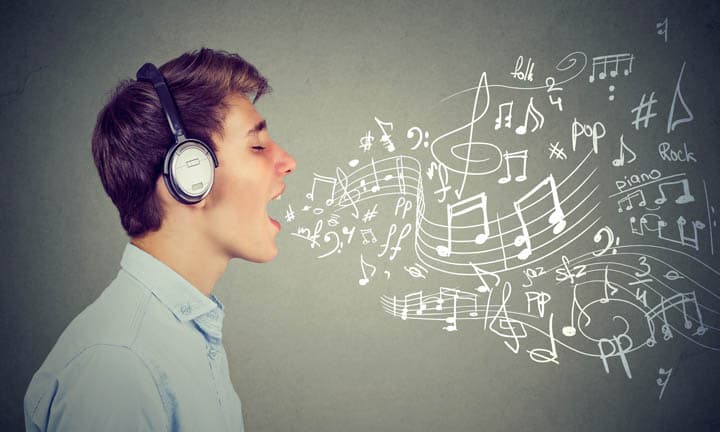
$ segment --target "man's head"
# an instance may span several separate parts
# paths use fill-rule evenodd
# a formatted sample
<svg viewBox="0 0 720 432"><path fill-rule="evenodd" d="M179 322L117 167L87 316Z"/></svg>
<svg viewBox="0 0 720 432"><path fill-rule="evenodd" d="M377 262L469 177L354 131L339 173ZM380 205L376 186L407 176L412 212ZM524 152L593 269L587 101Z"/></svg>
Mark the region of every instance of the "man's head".
<svg viewBox="0 0 720 432"><path fill-rule="evenodd" d="M184 54L159 68L176 102L187 136L204 141L215 151L219 164L215 171L214 186L206 198L193 206L180 204L170 196L161 178L162 166L166 152L173 143L173 137L152 84L130 80L122 81L99 114L92 141L93 156L104 188L118 209L123 227L131 238L140 238L166 228L173 229L173 222L182 219L188 232L201 237L210 246L231 257L240 257L255 261L266 261L273 258L277 252L273 239L278 229L270 221L266 212L267 202L284 188L283 177L294 169L295 161L269 138L264 120L255 110L252 102L270 90L267 82L254 67L235 54L204 49Z"/></svg>

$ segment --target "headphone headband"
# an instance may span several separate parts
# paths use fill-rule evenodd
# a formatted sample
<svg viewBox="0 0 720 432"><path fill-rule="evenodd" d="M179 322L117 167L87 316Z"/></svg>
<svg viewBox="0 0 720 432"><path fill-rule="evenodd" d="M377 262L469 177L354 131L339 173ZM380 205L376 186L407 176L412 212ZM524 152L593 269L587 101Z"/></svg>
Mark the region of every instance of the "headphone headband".
<svg viewBox="0 0 720 432"><path fill-rule="evenodd" d="M181 142L185 140L185 134L175 102L162 75L154 64L150 63L146 63L138 70L136 76L137 80L150 83L154 86L167 120L172 132L175 137L176 142Z"/></svg>

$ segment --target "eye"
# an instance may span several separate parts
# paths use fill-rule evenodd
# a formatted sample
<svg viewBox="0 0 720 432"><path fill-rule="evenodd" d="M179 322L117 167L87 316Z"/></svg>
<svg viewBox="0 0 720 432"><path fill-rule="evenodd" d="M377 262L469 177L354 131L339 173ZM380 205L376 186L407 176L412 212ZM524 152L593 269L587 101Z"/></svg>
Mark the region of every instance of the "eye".
<svg viewBox="0 0 720 432"><path fill-rule="evenodd" d="M261 151L265 150L265 147L263 146L258 145L250 147L255 151Z"/></svg>

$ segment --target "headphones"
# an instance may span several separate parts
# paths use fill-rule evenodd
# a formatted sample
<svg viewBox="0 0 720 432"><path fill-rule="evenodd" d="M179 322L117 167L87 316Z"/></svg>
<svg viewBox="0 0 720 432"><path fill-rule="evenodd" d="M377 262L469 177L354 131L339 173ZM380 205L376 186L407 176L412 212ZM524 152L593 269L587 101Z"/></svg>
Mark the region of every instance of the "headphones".
<svg viewBox="0 0 720 432"><path fill-rule="evenodd" d="M146 62L136 73L137 81L148 82L152 84L158 96L163 110L174 138L174 143L166 153L163 166L163 177L170 194L178 201L184 204L194 204L199 202L207 196L212 187L214 179L214 170L218 165L217 157L211 147L199 140L186 137L184 129L174 100L162 75L155 65Z"/></svg>

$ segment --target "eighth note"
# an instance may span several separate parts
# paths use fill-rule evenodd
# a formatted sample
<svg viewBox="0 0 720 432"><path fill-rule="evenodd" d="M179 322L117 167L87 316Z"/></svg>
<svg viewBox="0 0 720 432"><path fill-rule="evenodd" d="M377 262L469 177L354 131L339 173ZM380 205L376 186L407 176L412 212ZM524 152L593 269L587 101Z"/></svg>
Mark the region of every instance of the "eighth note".
<svg viewBox="0 0 720 432"><path fill-rule="evenodd" d="M330 184L332 188L328 199L324 202L328 206L332 205L334 201L335 189L336 189L337 181L335 178L324 176L314 173L314 176L311 191L306 194L306 198L314 203L315 195L315 191L316 185L319 181L319 183Z"/></svg>
<svg viewBox="0 0 720 432"><path fill-rule="evenodd" d="M526 111L525 117L524 124L519 126L515 129L515 133L519 135L523 135L527 132L527 128L529 116L531 116L535 123L533 127L529 132L534 132L538 129L542 128L544 124L544 116L534 107L533 102L533 98L531 97L528 104Z"/></svg>
<svg viewBox="0 0 720 432"><path fill-rule="evenodd" d="M675 201L676 204L685 204L689 203L694 202L694 197L690 193L689 188L689 184L687 179L683 179L676 181L664 182L659 184L658 187L661 197L655 200L655 204L660 205L664 204L667 200L663 187L673 185L679 184L682 186L683 192Z"/></svg>
<svg viewBox="0 0 720 432"><path fill-rule="evenodd" d="M523 210L520 203L528 199L540 189L546 185L550 187L551 194L553 202L553 209L548 219L549 224L553 225L553 233L557 235L564 230L566 223L564 213L561 208L556 184L553 176L551 174L539 183L531 190L522 197L513 203L514 208L520 222L520 226L522 234L516 237L514 241L514 246L519 247L524 244L525 246L522 251L518 254L517 258L521 260L527 259L532 254L532 249L529 232L523 216Z"/></svg>
<svg viewBox="0 0 720 432"><path fill-rule="evenodd" d="M507 175L498 179L498 184L505 184L511 181L510 159L517 159L521 160L522 166L522 174L515 176L514 180L517 182L524 182L527 178L526 173L527 150L514 152L510 153L506 152L505 151L504 158L506 162Z"/></svg>
<svg viewBox="0 0 720 432"><path fill-rule="evenodd" d="M373 277L376 272L376 267L373 265L366 263L363 256L362 253L360 257L361 269L363 274L363 278L362 278L358 281L359 285L363 286L367 285L369 281L369 277L371 277ZM368 277L366 273L366 268L371 268L371 272L370 276Z"/></svg>
<svg viewBox="0 0 720 432"><path fill-rule="evenodd" d="M627 77L632 71L632 65L634 58L633 54L626 53L619 54L596 57L593 58L592 73L589 78L589 83L595 82L596 66L602 66L603 70L598 73L598 79L603 80L608 76L607 67L609 63L612 67L614 64L614 69L609 72L610 77L617 77L619 66L621 62L626 63L626 67L623 73Z"/></svg>
<svg viewBox="0 0 720 432"><path fill-rule="evenodd" d="M619 158L612 161L612 165L615 167L620 167L625 165L625 163L630 164L636 159L636 154L624 143L623 134L621 134L620 141L620 154ZM632 155L632 159L625 161L625 157L624 152L626 151Z"/></svg>
<svg viewBox="0 0 720 432"><path fill-rule="evenodd" d="M452 253L452 222L454 218L470 212L477 209L482 209L483 222L482 223L483 231L475 236L474 242L477 244L482 244L486 242L489 236L489 228L487 216L487 197L485 192L481 193L452 204L447 204L447 245L437 245L436 250L437 254L442 257L449 257Z"/></svg>
<svg viewBox="0 0 720 432"><path fill-rule="evenodd" d="M500 129L503 125L503 109L507 107L507 113L504 117L504 127L509 128L511 127L512 117L512 108L514 101L510 101L499 105L498 108L498 117L496 118L495 129L496 130Z"/></svg>

